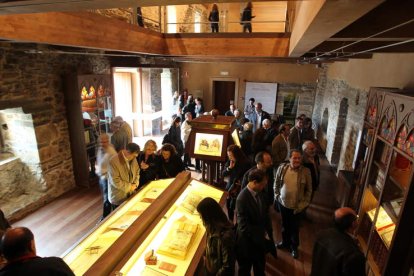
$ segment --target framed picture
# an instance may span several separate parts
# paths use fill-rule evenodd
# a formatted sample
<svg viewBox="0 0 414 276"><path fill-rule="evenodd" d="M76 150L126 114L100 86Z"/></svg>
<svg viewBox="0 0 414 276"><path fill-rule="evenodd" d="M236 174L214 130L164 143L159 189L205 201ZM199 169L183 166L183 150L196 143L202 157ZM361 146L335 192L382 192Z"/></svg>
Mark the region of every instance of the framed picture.
<svg viewBox="0 0 414 276"><path fill-rule="evenodd" d="M233 137L234 144L235 144L241 148L241 145L238 132L238 129L233 129L235 130L231 133L232 139Z"/></svg>
<svg viewBox="0 0 414 276"><path fill-rule="evenodd" d="M200 132L195 134L194 154L200 155L204 155L217 157L221 157L222 155L223 143L224 139L224 135L222 134L200 133Z"/></svg>

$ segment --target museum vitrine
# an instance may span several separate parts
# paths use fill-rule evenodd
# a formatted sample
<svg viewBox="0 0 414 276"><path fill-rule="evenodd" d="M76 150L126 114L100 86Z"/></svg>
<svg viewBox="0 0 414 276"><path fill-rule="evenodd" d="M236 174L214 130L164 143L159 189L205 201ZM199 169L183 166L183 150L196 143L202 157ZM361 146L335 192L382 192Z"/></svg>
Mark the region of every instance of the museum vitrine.
<svg viewBox="0 0 414 276"><path fill-rule="evenodd" d="M186 147L190 156L202 160L207 160L223 162L226 160L226 150L227 146L235 143L233 139L232 134L235 129L235 121L234 117L226 116L217 116L216 118L210 115L203 115L191 121L190 123L192 127Z"/></svg>
<svg viewBox="0 0 414 276"><path fill-rule="evenodd" d="M64 257L65 262L67 263L76 275L83 275L90 267L94 263L105 253L108 249L144 212L166 189L173 181L173 179L166 179L151 182L142 189L132 198L125 204L121 206L98 226L78 244L71 249Z"/></svg>
<svg viewBox="0 0 414 276"><path fill-rule="evenodd" d="M370 275L402 275L401 258L410 250L410 244L406 241L412 239L414 234L414 225L412 221L414 213L414 184L412 186L414 153L414 98L393 93L384 93L382 110L380 114L378 127L372 137L373 141L373 148L371 156L367 163L368 168L364 190L359 212L361 220L357 236L363 249L367 256Z"/></svg>
<svg viewBox="0 0 414 276"><path fill-rule="evenodd" d="M211 197L224 205L224 192L207 184L191 179L189 172L182 172L174 179L152 181L122 205L84 238L64 255L64 260L69 265L76 275L122 275L127 275L139 275L151 272L150 274L184 275L189 271L194 271L202 256L204 249L203 239L205 231L196 209L197 204L205 197ZM174 271L169 273L169 269Z"/></svg>
<svg viewBox="0 0 414 276"><path fill-rule="evenodd" d="M353 191L351 191L351 197L348 205L356 210L359 206L362 195L368 167L368 158L372 149L374 135L379 123L379 117L381 113L385 93L398 91L398 89L392 88L382 88L374 87L369 90L363 126L359 139L355 160L354 168L355 168L354 172Z"/></svg>
<svg viewBox="0 0 414 276"><path fill-rule="evenodd" d="M210 197L224 205L223 191L193 179L181 195L174 203L154 228L141 245L134 249L132 255L125 263L120 265L114 272L115 274L120 272L123 275L193 275L202 255L204 251L204 246L199 246L203 241L205 233L205 229L196 208L197 204L205 197ZM154 262L148 262L149 257L153 258Z"/></svg>
<svg viewBox="0 0 414 276"><path fill-rule="evenodd" d="M113 115L113 102L112 75L68 75L65 79L65 102L67 109L68 122L75 179L78 186L88 186L89 172L93 176L95 171L96 147L99 134L108 132Z"/></svg>

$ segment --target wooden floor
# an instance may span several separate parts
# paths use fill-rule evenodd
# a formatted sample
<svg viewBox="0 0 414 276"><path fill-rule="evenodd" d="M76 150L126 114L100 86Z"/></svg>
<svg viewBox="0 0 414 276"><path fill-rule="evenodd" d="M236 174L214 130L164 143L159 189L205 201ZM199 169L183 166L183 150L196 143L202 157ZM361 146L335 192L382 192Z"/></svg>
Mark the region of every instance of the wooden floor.
<svg viewBox="0 0 414 276"><path fill-rule="evenodd" d="M102 213L101 198L99 187L96 185L88 189L76 189L66 194L21 220L14 223L13 226L26 226L34 232L38 256L60 256L85 235L90 232L97 223ZM310 274L313 242L317 232L331 225L334 207L334 195L337 179L331 170L326 160L321 159L321 180L320 189L316 192L313 202L307 211L308 220L303 220L301 225L300 234L299 259L293 259L288 251L278 250L278 258L274 260L273 256L267 256L266 275L278 275L301 276ZM271 214L272 218L275 240L281 241L280 226L280 214L272 210Z"/></svg>

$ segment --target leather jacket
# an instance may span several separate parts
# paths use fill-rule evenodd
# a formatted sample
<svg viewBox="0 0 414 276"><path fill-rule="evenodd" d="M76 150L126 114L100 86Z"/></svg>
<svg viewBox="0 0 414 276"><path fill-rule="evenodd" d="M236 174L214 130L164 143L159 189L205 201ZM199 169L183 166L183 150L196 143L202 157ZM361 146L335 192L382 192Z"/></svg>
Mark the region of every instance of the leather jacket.
<svg viewBox="0 0 414 276"><path fill-rule="evenodd" d="M207 239L205 255L205 262L207 273L207 275L235 275L235 242L234 232L232 227L226 227L228 228L223 228L212 233L207 233Z"/></svg>

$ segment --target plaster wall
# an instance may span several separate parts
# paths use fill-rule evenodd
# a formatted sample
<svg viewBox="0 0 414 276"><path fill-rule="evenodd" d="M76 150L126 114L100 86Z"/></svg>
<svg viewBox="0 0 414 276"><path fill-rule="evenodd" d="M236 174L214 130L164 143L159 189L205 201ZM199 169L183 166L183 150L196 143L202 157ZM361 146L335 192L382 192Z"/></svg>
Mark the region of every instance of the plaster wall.
<svg viewBox="0 0 414 276"><path fill-rule="evenodd" d="M245 95L245 81L260 82L295 83L296 84L316 84L319 69L312 65L283 64L269 63L243 63L220 62L216 63L182 63L180 66L180 78L181 90L186 89L196 97L200 97L204 99L204 103L206 110L211 110L212 106L211 78L216 80L222 78L224 79L233 78L238 81L238 99L236 99L236 105L242 108L245 104L244 94ZM223 72L228 72L226 76L221 75Z"/></svg>

